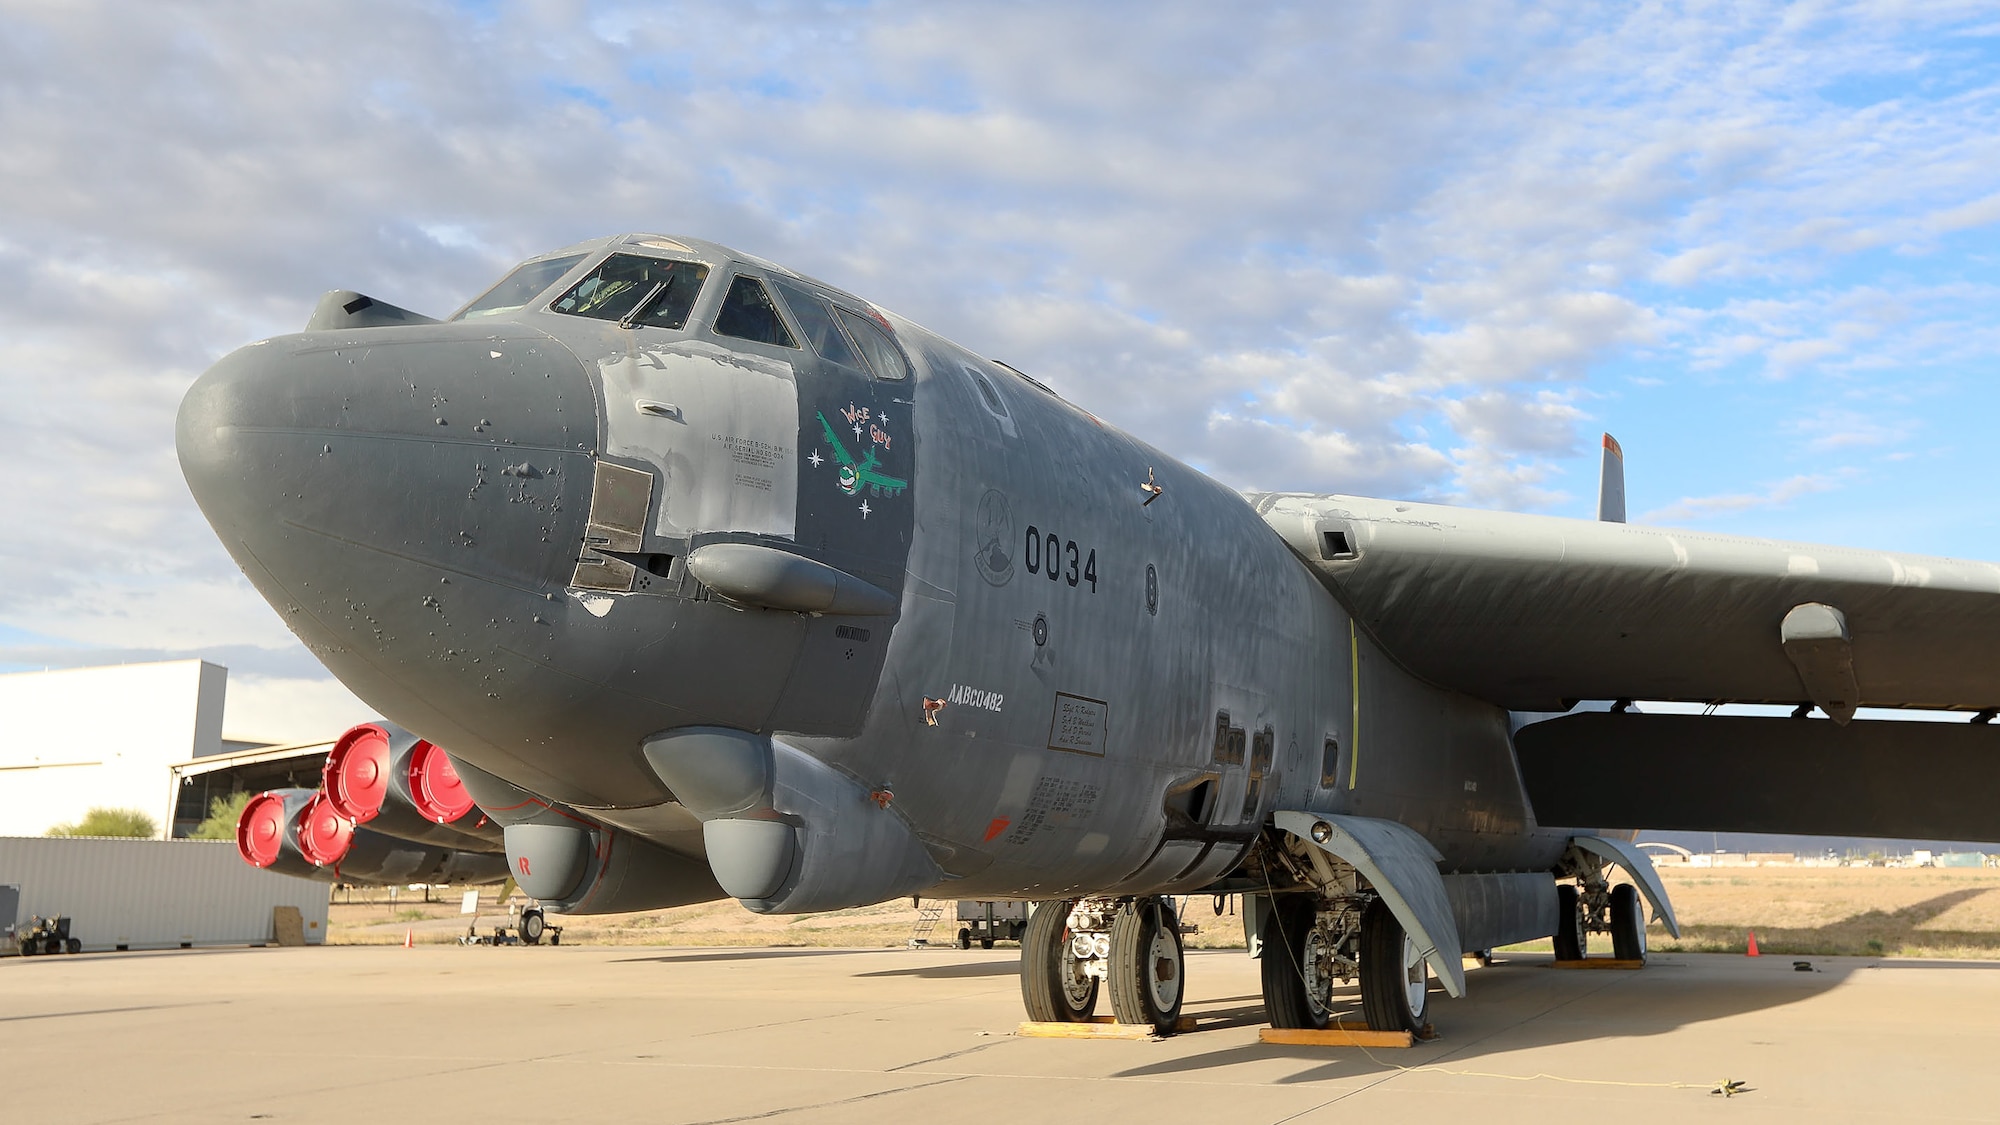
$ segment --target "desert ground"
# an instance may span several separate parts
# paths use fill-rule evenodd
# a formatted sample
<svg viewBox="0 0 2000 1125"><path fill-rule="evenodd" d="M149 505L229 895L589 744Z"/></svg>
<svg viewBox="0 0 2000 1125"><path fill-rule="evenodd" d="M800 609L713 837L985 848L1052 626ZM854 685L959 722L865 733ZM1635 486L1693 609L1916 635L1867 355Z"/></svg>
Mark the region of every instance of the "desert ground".
<svg viewBox="0 0 2000 1125"><path fill-rule="evenodd" d="M1677 941L1656 921L1648 937L1657 952L1743 952L1752 931L1763 954L2000 960L2000 869L1766 866L1703 868L1664 865L1660 870L1683 930ZM812 947L884 948L908 945L920 913L907 899L866 908L797 916L760 916L729 901L630 914L549 918L563 927L563 944L654 946L807 948ZM508 920L509 907L494 900L491 887L481 897L477 916L463 916L457 894L427 904L417 891L336 891L328 931L333 945L455 942L473 924L483 934ZM1196 949L1241 947L1243 936L1237 902L1197 896L1182 900L1183 920L1200 928L1187 942ZM929 939L934 945L955 942L954 904L948 902ZM1518 948L1547 950L1546 941Z"/></svg>

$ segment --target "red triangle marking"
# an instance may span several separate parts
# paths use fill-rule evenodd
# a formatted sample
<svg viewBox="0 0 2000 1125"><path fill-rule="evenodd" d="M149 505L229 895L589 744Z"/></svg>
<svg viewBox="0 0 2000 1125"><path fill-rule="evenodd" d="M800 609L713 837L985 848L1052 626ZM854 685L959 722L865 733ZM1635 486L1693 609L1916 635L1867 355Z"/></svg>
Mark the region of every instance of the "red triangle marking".
<svg viewBox="0 0 2000 1125"><path fill-rule="evenodd" d="M991 820L982 842L989 842L1007 828L1011 822L1010 818L1001 817Z"/></svg>

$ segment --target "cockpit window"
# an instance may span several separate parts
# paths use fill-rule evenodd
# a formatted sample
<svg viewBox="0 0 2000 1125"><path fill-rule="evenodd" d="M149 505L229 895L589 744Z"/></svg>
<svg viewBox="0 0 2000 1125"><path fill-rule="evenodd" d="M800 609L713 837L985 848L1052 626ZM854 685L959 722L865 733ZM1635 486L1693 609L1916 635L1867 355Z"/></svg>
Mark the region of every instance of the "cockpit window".
<svg viewBox="0 0 2000 1125"><path fill-rule="evenodd" d="M518 267L461 311L454 319L461 320L500 313L524 307L586 256L577 254L528 262Z"/></svg>
<svg viewBox="0 0 2000 1125"><path fill-rule="evenodd" d="M903 380L908 374L907 362L892 340L871 320L843 308L836 307L837 314L851 337L868 358L868 365L880 379Z"/></svg>
<svg viewBox="0 0 2000 1125"><path fill-rule="evenodd" d="M798 346L779 314L764 286L756 278L738 275L733 282L714 323L716 334L790 348Z"/></svg>
<svg viewBox="0 0 2000 1125"><path fill-rule="evenodd" d="M807 289L775 277L771 281L782 295L815 351L827 360L853 368L865 370L865 364L840 329L826 303Z"/></svg>
<svg viewBox="0 0 2000 1125"><path fill-rule="evenodd" d="M678 330L683 328L710 268L702 263L667 260L628 254L612 254L550 305L550 311L618 322L621 327L644 326Z"/></svg>

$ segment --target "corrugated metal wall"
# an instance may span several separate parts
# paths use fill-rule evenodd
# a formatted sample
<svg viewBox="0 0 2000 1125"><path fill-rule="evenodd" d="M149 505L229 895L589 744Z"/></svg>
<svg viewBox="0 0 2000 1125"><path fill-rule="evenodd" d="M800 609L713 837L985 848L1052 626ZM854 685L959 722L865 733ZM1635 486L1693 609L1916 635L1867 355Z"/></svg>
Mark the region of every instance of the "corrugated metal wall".
<svg viewBox="0 0 2000 1125"><path fill-rule="evenodd" d="M244 863L232 842L85 838L0 837L0 884L20 884L19 923L34 915L70 915L72 933L88 951L112 950L121 945L133 950L212 945L255 944L272 940L272 908L282 905L299 908L309 944L322 943L327 928L328 887L324 884L256 869ZM0 919L0 928L16 919Z"/></svg>

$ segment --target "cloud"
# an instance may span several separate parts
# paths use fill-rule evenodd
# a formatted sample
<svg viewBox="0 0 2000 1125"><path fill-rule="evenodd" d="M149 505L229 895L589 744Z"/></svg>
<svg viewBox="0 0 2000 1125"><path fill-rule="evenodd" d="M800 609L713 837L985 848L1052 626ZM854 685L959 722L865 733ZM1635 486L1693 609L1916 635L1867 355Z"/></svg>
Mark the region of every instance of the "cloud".
<svg viewBox="0 0 2000 1125"><path fill-rule="evenodd" d="M1636 352L1653 366L1617 385L1755 374L1845 396L1923 378L1965 378L2000 349L1991 287L1964 242L1991 225L2000 138L1974 11L1867 5L1497 5L1435 10L1377 0L1339 7L1120 5L674 7L364 3L294 8L79 2L0 11L0 410L11 525L0 539L0 622L102 650L287 649L282 625L243 583L185 495L170 444L177 397L207 362L236 345L298 326L320 291L351 286L419 311L447 311L525 254L623 229L708 236L825 278L1049 381L1093 413L1239 487L1317 489L1533 507L1563 503L1559 466L1580 454L1593 383ZM1799 432L1808 455L1857 448L1863 427Z"/></svg>
<svg viewBox="0 0 2000 1125"><path fill-rule="evenodd" d="M1823 407L1788 424L1786 430L1805 439L1805 447L1809 452L1820 453L1871 448L1899 444L1913 435L1921 427L1913 419L1839 408Z"/></svg>
<svg viewBox="0 0 2000 1125"><path fill-rule="evenodd" d="M1675 524L1701 521L1762 508L1780 507L1802 497L1836 489L1853 473L1793 476L1760 492L1702 497L1688 497L1640 516L1635 522L1653 524Z"/></svg>

